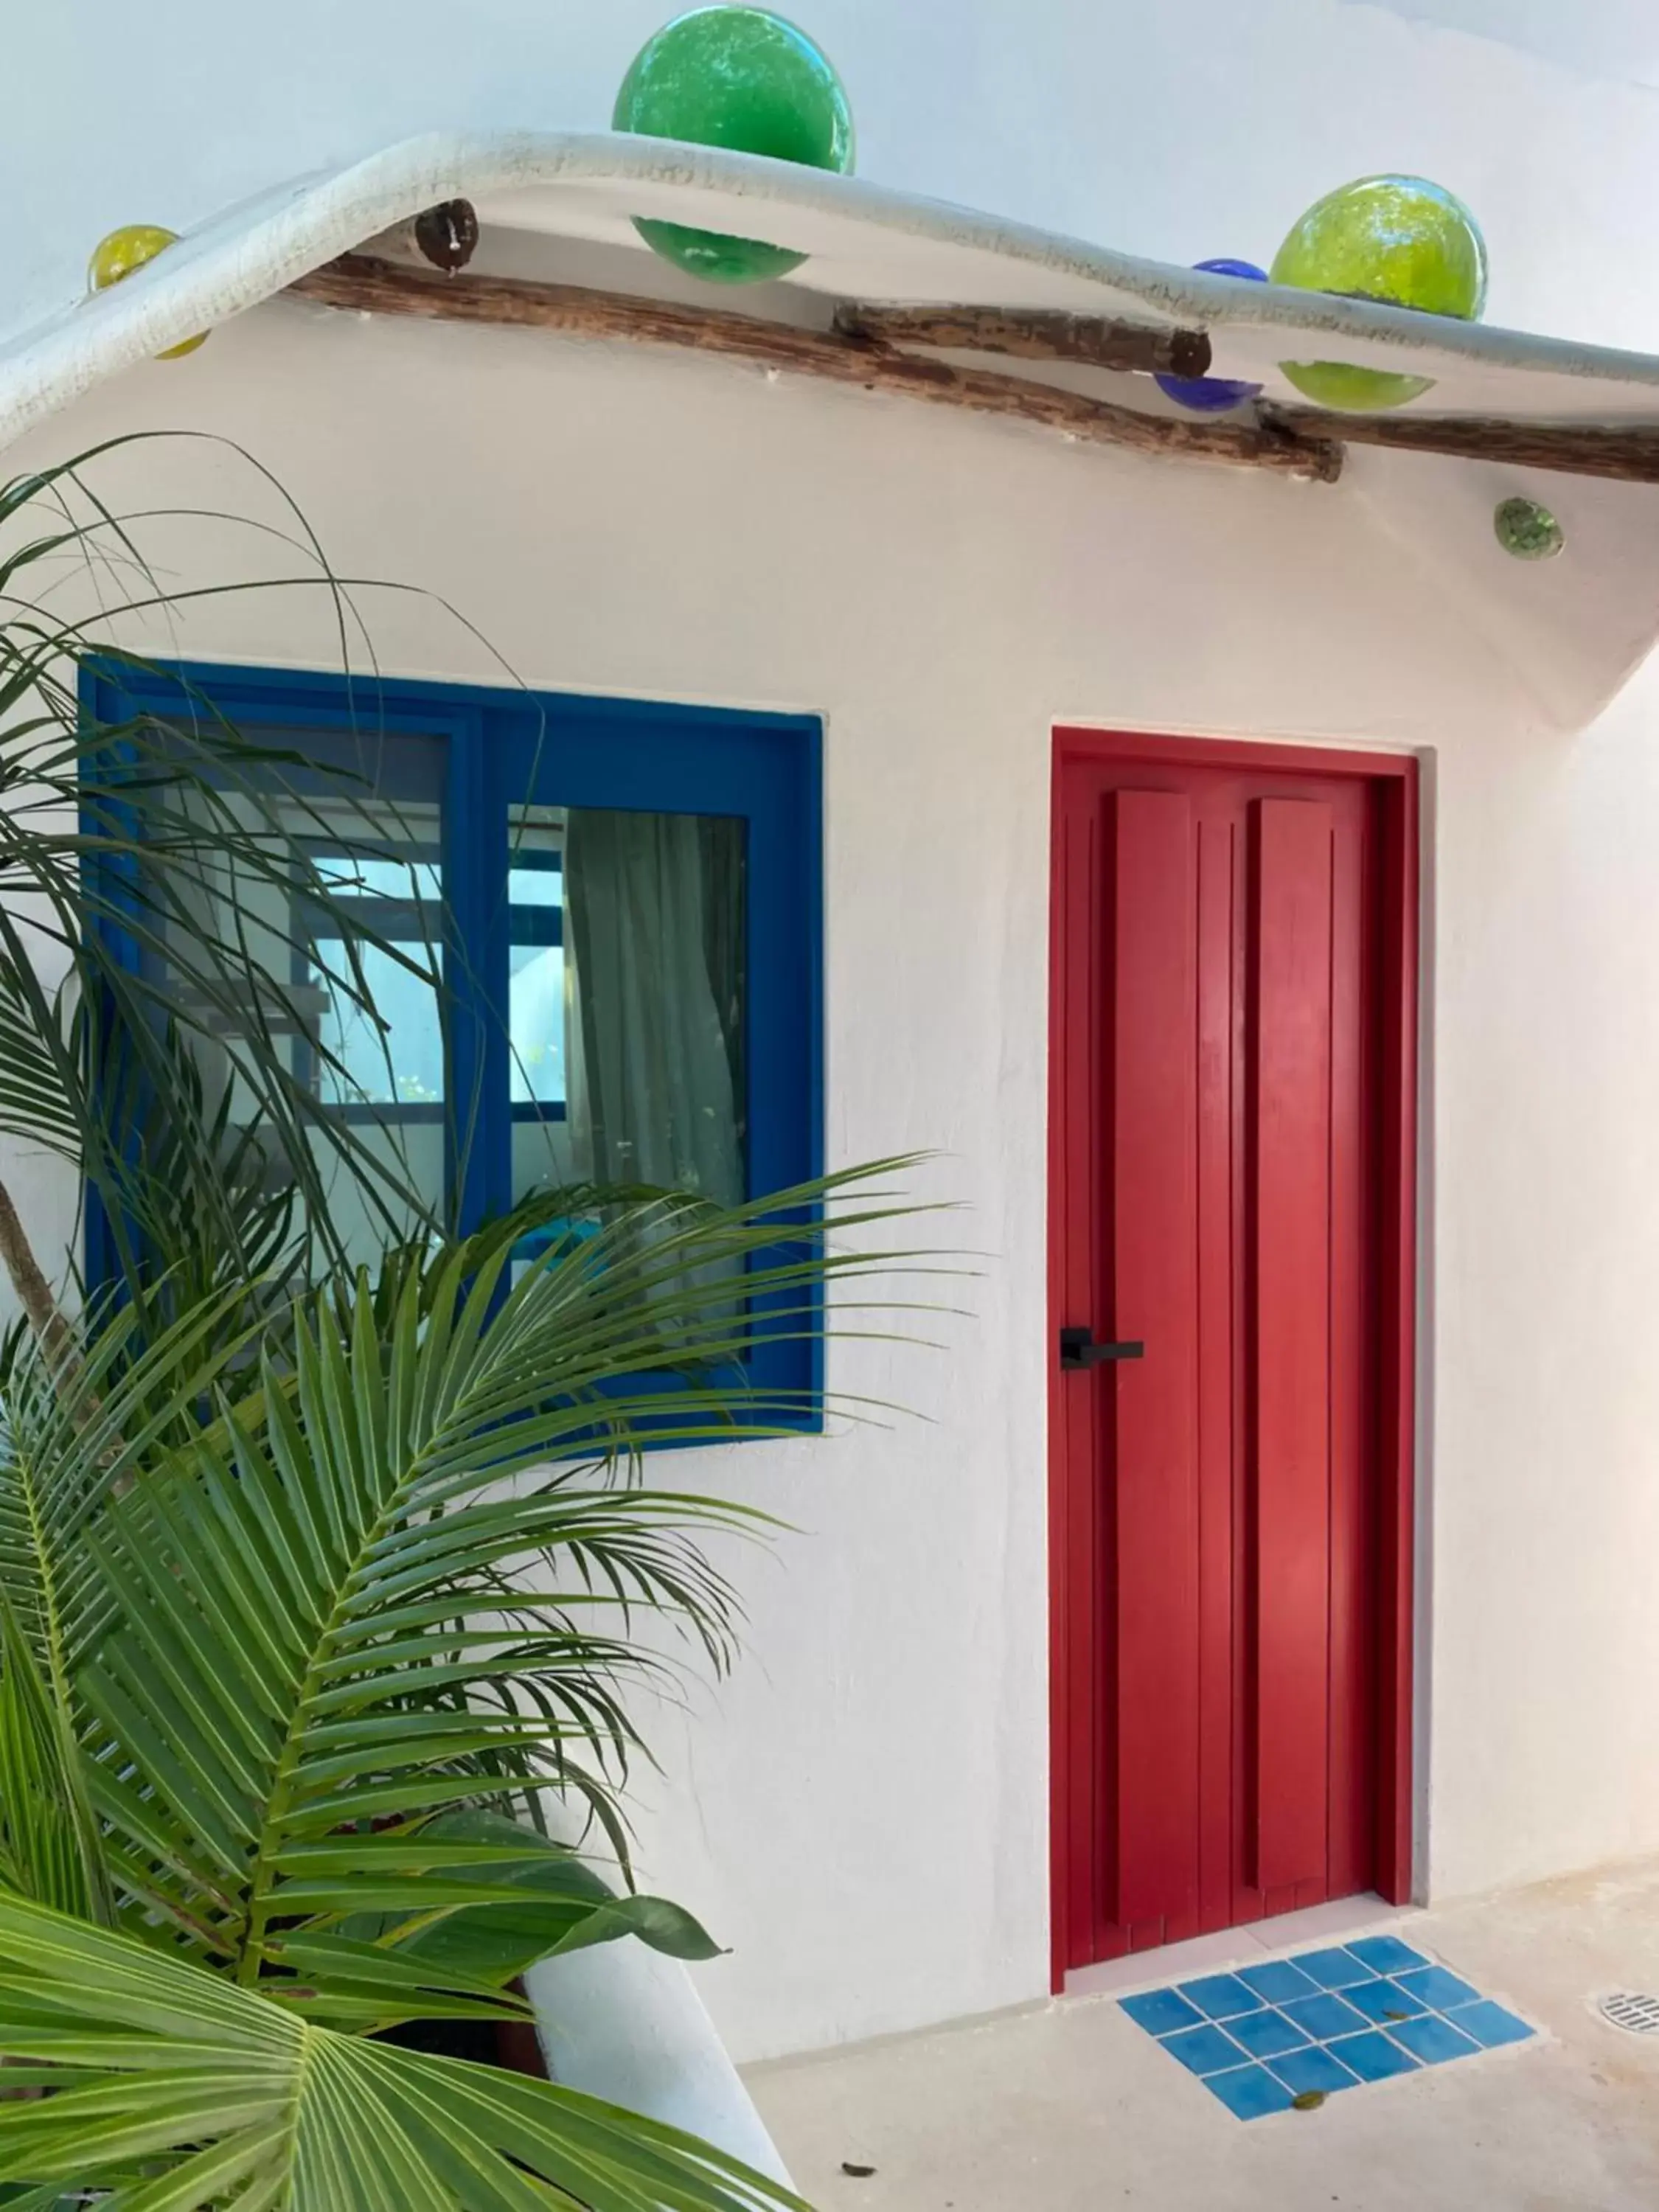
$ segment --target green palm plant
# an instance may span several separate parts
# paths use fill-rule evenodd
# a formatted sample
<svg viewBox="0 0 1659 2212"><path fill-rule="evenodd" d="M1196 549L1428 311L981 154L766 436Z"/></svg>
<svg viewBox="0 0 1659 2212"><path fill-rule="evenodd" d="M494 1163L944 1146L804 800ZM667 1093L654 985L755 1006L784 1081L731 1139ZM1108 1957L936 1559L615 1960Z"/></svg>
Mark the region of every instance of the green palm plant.
<svg viewBox="0 0 1659 2212"><path fill-rule="evenodd" d="M568 2090L337 2033L229 1983L212 1983L137 1943L10 1899L0 1899L0 1988L5 1990L9 2041L40 2054L23 2077L53 2094L6 2114L0 2172L149 2177L116 2182L107 2212L191 2212L191 2208L330 2207L330 2212L452 2212L458 2205L498 2212L543 2212L557 2206L766 2212L799 2202L705 2145ZM50 2182L12 2197L12 2212L52 2212L64 2203L60 2184Z"/></svg>
<svg viewBox="0 0 1659 2212"><path fill-rule="evenodd" d="M134 1352L132 1310L106 1326L67 1388L43 1346L16 1363L0 1453L0 2047L43 2100L0 2106L0 2177L49 2191L97 2185L118 2205L172 2205L732 2207L793 2201L690 2141L544 2083L520 2082L374 2039L409 2020L522 2018L512 1983L533 1960L629 1934L687 1959L712 1954L698 1924L664 1900L609 1893L579 1855L515 1819L550 1789L620 1830L615 1793L635 1742L626 1692L665 1664L647 1624L676 1623L718 1656L732 1632L734 1597L702 1548L709 1532L757 1525L750 1511L629 1479L640 1443L772 1432L789 1410L734 1379L760 1335L803 1326L820 1283L870 1263L823 1250L823 1236L871 1227L890 1210L856 1180L732 1210L669 1198L617 1210L597 1237L547 1255L507 1286L519 1221L404 1262L387 1291L363 1276L301 1299L285 1363L244 1360L209 1298ZM734 1307L729 1276L744 1264L750 1302ZM820 1201L824 1221L803 1230L793 1218Z"/></svg>
<svg viewBox="0 0 1659 2212"><path fill-rule="evenodd" d="M647 1448L789 1430L801 1407L746 1379L763 1343L817 1333L826 1285L860 1283L896 1209L875 1169L732 1208L645 1192L550 1193L463 1242L445 1236L386 1163L295 1079L283 1037L298 1018L222 892L228 879L280 885L322 913L334 897L268 798L285 764L202 707L192 727L88 725L74 672L105 646L80 627L17 607L32 564L130 533L84 487L76 465L0 490L0 537L46 505L52 521L0 564L0 1135L71 1162L116 1224L119 1285L74 1303L32 1249L0 1181L0 1254L28 1323L0 1364L0 2202L28 2209L94 2203L117 2212L466 2212L558 2205L598 2212L770 2212L797 2199L696 2140L541 2080L414 2047L413 2027L523 2023L520 1975L539 1959L629 1936L687 1960L715 1948L683 1909L601 1880L588 1849L628 1869L625 1797L639 1695L674 1682L673 1640L720 1668L739 1622L736 1594L709 1558L710 1540L768 1526L753 1511L647 1482ZM385 1232L374 1266L352 1271L331 1243L319 1155L354 1182ZM234 1035L237 1114L202 1085L192 1040ZM356 952L337 986L374 1018ZM143 571L131 605L167 597ZM545 1234L580 1213L591 1234Z"/></svg>

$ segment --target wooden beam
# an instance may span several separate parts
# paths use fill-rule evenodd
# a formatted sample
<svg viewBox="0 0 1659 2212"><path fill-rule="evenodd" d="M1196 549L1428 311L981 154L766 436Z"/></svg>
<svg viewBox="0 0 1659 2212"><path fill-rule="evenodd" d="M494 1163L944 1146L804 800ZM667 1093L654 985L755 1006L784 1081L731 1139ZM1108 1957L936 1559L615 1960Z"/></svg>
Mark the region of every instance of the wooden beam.
<svg viewBox="0 0 1659 2212"><path fill-rule="evenodd" d="M1493 417L1449 417L1406 413L1370 416L1337 414L1307 409L1273 407L1262 414L1298 440L1341 439L1348 443L1604 479L1646 483L1659 483L1659 427L1637 425L1623 428L1529 423Z"/></svg>
<svg viewBox="0 0 1659 2212"><path fill-rule="evenodd" d="M845 335L887 344L986 352L1028 359L1081 362L1109 369L1200 378L1212 365L1212 341L1205 332L1154 330L1103 319L966 307L886 307L853 302L837 310L835 326ZM1528 424L1498 417L1448 417L1405 413L1358 416L1291 406L1274 406L1261 412L1300 441L1357 444L1624 481L1659 482L1659 428L1595 428Z"/></svg>
<svg viewBox="0 0 1659 2212"><path fill-rule="evenodd" d="M1115 371L1201 379L1213 363L1211 339L1204 331L1156 328L1109 319L1050 312L1021 312L971 307L887 307L853 301L837 309L834 327L843 336L887 344L981 352L1028 360L1081 363Z"/></svg>
<svg viewBox="0 0 1659 2212"><path fill-rule="evenodd" d="M768 321L725 310L469 272L452 276L349 254L311 273L289 289L302 297L348 311L556 331L584 337L689 348L768 369L786 371L1042 427L1082 441L1111 445L1143 453L1268 470L1293 477L1334 483L1343 465L1340 445L1296 436L1276 424L1206 422L1151 416L1091 397L991 372L962 369L863 339Z"/></svg>

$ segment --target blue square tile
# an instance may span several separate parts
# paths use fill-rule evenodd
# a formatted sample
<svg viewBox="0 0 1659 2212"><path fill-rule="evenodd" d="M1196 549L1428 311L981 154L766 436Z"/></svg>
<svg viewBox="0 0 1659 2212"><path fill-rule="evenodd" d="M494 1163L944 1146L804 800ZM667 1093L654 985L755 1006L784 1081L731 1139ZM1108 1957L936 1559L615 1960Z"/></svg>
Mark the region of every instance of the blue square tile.
<svg viewBox="0 0 1659 2212"><path fill-rule="evenodd" d="M1340 2039L1328 2046L1333 2055L1365 2082L1376 2082L1418 2069L1415 2060L1379 2031Z"/></svg>
<svg viewBox="0 0 1659 2212"><path fill-rule="evenodd" d="M1296 1999L1312 1996L1318 1993L1318 1985L1289 1961L1279 1960L1241 1970L1237 1977L1270 2005L1279 2005Z"/></svg>
<svg viewBox="0 0 1659 2212"><path fill-rule="evenodd" d="M1461 2007L1447 2015L1449 2023L1480 2044L1483 2049L1493 2049L1531 2039L1535 2032L1522 2020L1492 2001L1483 2000L1473 2005Z"/></svg>
<svg viewBox="0 0 1659 2212"><path fill-rule="evenodd" d="M1254 2057L1267 2059L1309 2046L1310 2038L1277 2011L1267 2010L1227 2022L1227 2033Z"/></svg>
<svg viewBox="0 0 1659 2212"><path fill-rule="evenodd" d="M1251 2066L1208 2078L1204 2085L1241 2120L1252 2120L1291 2109L1294 2100L1292 2093L1260 2066Z"/></svg>
<svg viewBox="0 0 1659 2212"><path fill-rule="evenodd" d="M1367 2020L1379 2026L1390 2026L1398 2021L1419 2016L1426 2011L1425 2005L1395 1982L1384 1978L1345 1991L1344 2001L1363 2013Z"/></svg>
<svg viewBox="0 0 1659 2212"><path fill-rule="evenodd" d="M1345 1948L1334 1948L1297 1957L1293 1963L1325 1990L1340 1990L1375 1978L1373 1971Z"/></svg>
<svg viewBox="0 0 1659 2212"><path fill-rule="evenodd" d="M1264 2001L1237 1975L1218 1975L1180 1984L1180 1994L1207 2018L1224 2021L1260 2009Z"/></svg>
<svg viewBox="0 0 1659 2212"><path fill-rule="evenodd" d="M1432 2009L1442 2011L1480 2000L1480 1991L1437 1965L1422 1971L1396 1976L1400 1986Z"/></svg>
<svg viewBox="0 0 1659 2212"><path fill-rule="evenodd" d="M1358 1940L1346 1947L1356 1958L1379 1975L1389 1976L1428 1966L1431 1961L1394 1936L1381 1936Z"/></svg>
<svg viewBox="0 0 1659 2212"><path fill-rule="evenodd" d="M1191 2072L1201 2077L1241 2066L1245 2054L1217 2027L1207 2026L1163 2039L1162 2046Z"/></svg>
<svg viewBox="0 0 1659 2212"><path fill-rule="evenodd" d="M1358 2086L1358 2077L1326 2049L1315 2046L1269 2060L1269 2070L1296 2096L1320 2094L1328 2094Z"/></svg>
<svg viewBox="0 0 1659 2212"><path fill-rule="evenodd" d="M1473 2054L1482 2046L1445 2021L1427 2014L1421 2018L1389 2026L1388 2034L1425 2064L1438 2064Z"/></svg>
<svg viewBox="0 0 1659 2212"><path fill-rule="evenodd" d="M1203 2016L1173 1989L1164 1989L1120 2000L1121 2008L1138 2025L1153 2036L1161 2036L1203 2025Z"/></svg>
<svg viewBox="0 0 1659 2212"><path fill-rule="evenodd" d="M1328 2041L1340 2035L1364 2032L1368 2024L1364 2015L1343 2000L1328 1993L1315 1997L1290 2002L1281 2007L1284 2015L1316 2041Z"/></svg>

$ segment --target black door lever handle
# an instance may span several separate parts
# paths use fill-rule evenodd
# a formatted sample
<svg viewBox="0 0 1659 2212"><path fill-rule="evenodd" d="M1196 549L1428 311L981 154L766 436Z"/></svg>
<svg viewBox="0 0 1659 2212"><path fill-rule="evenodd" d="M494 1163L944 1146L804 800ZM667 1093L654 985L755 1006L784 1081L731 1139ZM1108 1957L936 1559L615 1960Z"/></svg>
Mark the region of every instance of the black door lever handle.
<svg viewBox="0 0 1659 2212"><path fill-rule="evenodd" d="M1064 1371L1083 1371L1105 1364L1142 1359L1145 1355L1145 1343L1139 1341L1097 1342L1089 1328L1066 1328L1060 1331L1060 1365Z"/></svg>

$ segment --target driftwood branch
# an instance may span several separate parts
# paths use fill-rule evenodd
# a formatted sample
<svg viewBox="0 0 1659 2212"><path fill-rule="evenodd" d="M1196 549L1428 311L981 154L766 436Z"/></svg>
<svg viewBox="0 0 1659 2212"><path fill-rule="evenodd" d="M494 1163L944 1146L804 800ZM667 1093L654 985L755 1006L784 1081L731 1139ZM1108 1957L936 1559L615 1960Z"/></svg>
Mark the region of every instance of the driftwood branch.
<svg viewBox="0 0 1659 2212"><path fill-rule="evenodd" d="M1204 331L1160 329L1108 319L1051 312L1024 312L972 307L891 307L852 302L836 310L835 329L844 337L884 344L982 352L1027 360L1079 363L1117 371L1201 379L1212 366L1212 343Z"/></svg>
<svg viewBox="0 0 1659 2212"><path fill-rule="evenodd" d="M1306 409L1273 408L1266 416L1297 439L1340 438L1349 443L1605 479L1647 483L1659 483L1659 429L1650 427L1605 428L1528 423L1499 418L1431 416L1403 413L1365 416L1330 414Z"/></svg>
<svg viewBox="0 0 1659 2212"><path fill-rule="evenodd" d="M1042 427L1079 441L1112 445L1151 455L1199 459L1332 483L1341 473L1341 447L1325 440L1305 440L1273 424L1222 423L1156 417L1085 395L989 372L962 369L861 339L770 322L717 308L684 306L567 286L465 273L453 277L349 254L307 275L290 289L300 295L340 309L481 324L547 329L586 337L689 348L767 369L797 374Z"/></svg>
<svg viewBox="0 0 1659 2212"><path fill-rule="evenodd" d="M349 254L300 279L293 292L344 310L562 331L577 337L688 348L732 360L1042 427L1078 441L1335 482L1347 443L1620 481L1659 483L1659 428L1549 426L1491 417L1339 415L1292 407L1264 407L1258 420L1202 421L1150 416L1112 402L998 373L959 368L900 349L891 340L1117 368L1153 365L1127 357L1131 344L1208 345L1199 332L1152 333L1095 319L975 309L843 308L832 331L811 331L713 307L681 305L574 287L465 273L455 277ZM1170 353L1170 373L1201 374L1197 356Z"/></svg>
<svg viewBox="0 0 1659 2212"><path fill-rule="evenodd" d="M32 1247L8 1188L0 1182L0 1258L22 1310L44 1352L48 1367L62 1386L73 1389L79 1381L81 1364L73 1329L59 1307Z"/></svg>

